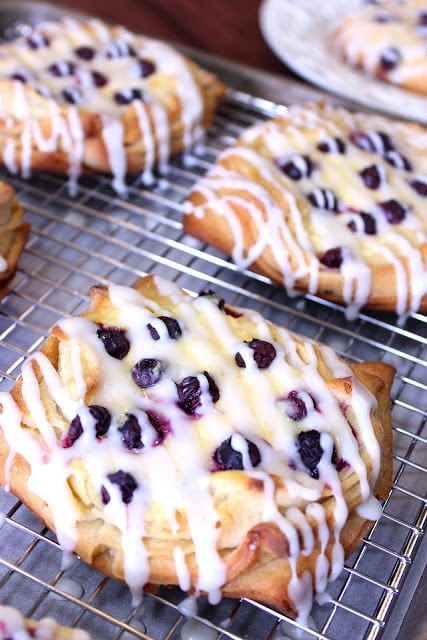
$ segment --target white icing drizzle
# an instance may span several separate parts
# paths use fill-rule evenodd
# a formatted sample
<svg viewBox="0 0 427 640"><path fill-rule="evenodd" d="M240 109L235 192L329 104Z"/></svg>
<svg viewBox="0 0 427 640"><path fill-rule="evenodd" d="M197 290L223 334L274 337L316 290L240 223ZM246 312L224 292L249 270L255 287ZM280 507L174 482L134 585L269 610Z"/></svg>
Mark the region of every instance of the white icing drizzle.
<svg viewBox="0 0 427 640"><path fill-rule="evenodd" d="M35 623L35 627L29 625L19 611L13 607L4 605L0 605L0 636L9 638L12 640L30 640L34 637L46 640L54 640L57 636L59 626L54 619L47 617L41 619ZM70 640L90 640L89 634L81 629L73 629L69 628ZM35 636L30 631L30 629L35 629Z"/></svg>
<svg viewBox="0 0 427 640"><path fill-rule="evenodd" d="M134 34L120 27L110 27L99 20L89 20L86 26L75 19L65 18L57 22L44 22L37 25L30 35L38 45L38 50L30 49L24 37L1 45L0 79L9 79L16 73L27 81L14 81L12 105L7 107L4 100L1 106L0 115L11 127L17 122L23 127L19 142L12 137L6 138L3 154L4 165L13 173L19 168L24 177L30 176L32 155L35 151L52 152L60 148L69 156L69 186L72 193L76 192L78 178L86 158L85 135L81 119L85 112L100 114L103 121L101 135L106 148L109 168L113 176L112 186L120 195L125 193L125 177L128 171L122 115L126 109L134 108L140 131L140 144L144 144L145 162L142 178L144 183L151 184L153 180L153 168L157 162L161 173L167 173L170 150L170 124L167 110L153 80L160 73L171 78L179 101L180 115L183 125L183 145L185 150L200 142L203 136L204 105L200 89L186 60L169 45ZM27 86L53 98L46 101L48 126L43 129L26 97ZM123 104L114 97L119 92L126 92L132 103ZM153 72L146 75L139 67L140 62L154 65ZM78 46L94 51L85 58L76 53ZM101 76L105 77L104 84L97 86L96 82ZM19 158L15 155L18 146L22 149ZM67 104L67 91L71 97L68 102L74 100L74 104ZM139 140L133 140L132 145L136 145Z"/></svg>
<svg viewBox="0 0 427 640"><path fill-rule="evenodd" d="M131 348L122 360L109 356L97 334L99 325L86 318L66 318L57 325L67 341L61 344L60 359L68 363L57 372L44 355L36 352L22 367L22 393L31 423L37 425L43 440L35 438L31 429L21 429L22 413L9 393L0 393L0 422L10 449L6 474L8 478L14 456L19 453L30 463L29 489L44 499L51 509L59 542L69 552L76 546L79 512L68 484L75 464L84 466L102 517L120 530L124 576L135 598L150 578L149 552L145 544L152 509L161 509L177 541L172 551L178 585L186 592L192 585L198 594L204 591L213 605L218 602L227 579L226 565L220 553L221 535L220 518L212 489L222 474L212 469L214 452L229 438L233 450L241 456L243 472L263 486L260 518L251 524L274 523L286 538L292 576L288 592L302 620L308 619L313 593L323 592L329 579L342 571L343 551L339 539L348 514L338 472L333 463L332 449L359 478L361 497L360 513L378 516L371 493L379 468L379 450L370 421L375 399L357 382L350 369L327 347L321 347L322 358L334 378L352 378L352 425L318 370L318 356L313 343L304 340L304 355L292 333L279 328L274 342L270 324L254 311L242 310L243 320L227 315L213 296L188 297L175 285L155 275L154 279L159 295L169 298L173 311L127 287L112 284L107 291L117 313L117 326L124 327ZM322 454L318 466L318 478L310 476L297 449L296 438L299 431L319 431ZM267 370L260 370L239 326L250 318L256 338L274 343L277 355ZM143 391L131 380L130 369L144 357L166 362L161 380ZM200 404L190 416L177 404L177 384L188 376L196 377L201 389ZM137 416L144 448L130 451L123 444L119 428L127 414ZM179 527L184 513L197 565L197 579L192 581L185 548L179 544ZM106 437L95 437L95 419L87 406L105 406L111 414L111 424ZM308 414L298 422L287 415L289 392L297 390ZM124 501L121 487L111 477L120 470L132 476L136 485L130 500ZM316 539L319 544L314 576L297 573L297 559L314 553ZM147 417L146 410L167 418L171 429L157 445L158 433ZM70 446L62 446L71 422L78 414L83 432ZM332 532L328 527L321 499L326 489L334 498ZM175 317L182 332L179 338L172 339L161 316ZM273 475L283 482L289 501L285 506L279 505ZM219 398L214 401L204 372L208 372L219 388ZM40 397L40 379L49 395L52 405L48 410ZM95 389L87 376L87 361L98 377ZM369 476L358 446L362 446L373 470ZM258 448L260 460L257 464L251 456L250 443ZM234 358L240 352L246 365L239 369ZM158 339L151 339L148 324L157 330ZM53 419L52 406L57 407L60 417Z"/></svg>
<svg viewBox="0 0 427 640"><path fill-rule="evenodd" d="M215 167L193 187L193 191L203 197L204 202L196 207L187 202L183 207L184 215L193 215L202 221L208 210L226 219L233 240L231 254L234 261L241 270L248 267L267 251L273 255L272 267L292 296L300 278L308 278L307 291L317 293L321 273L329 269L319 262L323 254L336 247L341 248L343 259L340 269L342 280L342 296L347 308L346 316L352 321L370 297L373 270L380 261L393 268L396 284L396 312L401 318L409 311L416 311L427 292L427 272L421 247L427 243L427 231L425 225L425 198L408 183L415 178L424 184L427 168L421 149L425 149L426 136L409 128L405 123L396 123L391 130L386 120L378 116L366 117L329 106L320 109L293 105L283 119L259 123L245 131L237 145L222 152ZM389 222L380 205L394 200L400 201L405 209L404 220L399 223ZM366 188L359 172L375 164L378 171L379 189ZM359 148L349 140L350 133L358 130L365 132L370 144L379 154ZM317 148L317 143L340 138L346 146L346 153L340 153L336 142L326 153ZM393 165L384 161L386 143L381 135L386 130L396 147L392 154ZM302 174L299 179L292 179L278 166L284 157ZM368 212L377 228L374 234L366 233L361 212ZM226 167L247 164L245 173ZM236 209L247 211L250 224L238 214ZM403 156L411 162L412 171L406 170ZM340 205L339 211L334 210L334 193ZM311 159L314 168L308 169L307 156ZM249 228L251 241L246 241Z"/></svg>

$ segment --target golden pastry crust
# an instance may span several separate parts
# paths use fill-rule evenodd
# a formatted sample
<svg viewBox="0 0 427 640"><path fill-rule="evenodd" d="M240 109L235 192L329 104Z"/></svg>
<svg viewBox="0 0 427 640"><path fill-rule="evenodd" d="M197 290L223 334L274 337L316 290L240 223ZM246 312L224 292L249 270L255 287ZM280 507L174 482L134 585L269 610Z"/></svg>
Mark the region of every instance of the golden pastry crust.
<svg viewBox="0 0 427 640"><path fill-rule="evenodd" d="M56 621L51 618L44 618L38 621L23 617L19 611L13 607L0 605L0 620L2 636L11 640L18 638L22 639L31 637L28 635L23 636L24 632L32 633L36 632L36 636L30 635L33 637L41 637L45 640L90 640L89 634L82 630L60 625Z"/></svg>
<svg viewBox="0 0 427 640"><path fill-rule="evenodd" d="M387 0L378 5L363 6L342 19L333 33L333 45L341 56L350 64L386 82L397 85L409 90L425 94L427 90L427 53L425 45L425 38L427 31L427 12L424 0L408 0L402 3L398 0Z"/></svg>
<svg viewBox="0 0 427 640"><path fill-rule="evenodd" d="M121 287L93 287L89 311L55 325L41 352L27 362L11 394L0 394L0 482L8 486L58 536L60 543L106 574L127 582L133 590L148 584L172 584L194 593L207 593L213 603L222 596L254 598L303 617L310 608L313 592L320 592L340 570L343 557L351 553L369 527L380 511L372 508L372 495L383 500L390 489L392 465L389 393L395 370L377 362L347 365L328 349L271 324L253 311L231 308L211 295L193 297L156 275L139 280L134 290ZM316 459L309 463L307 446ZM105 408L112 419L106 427ZM91 419L87 407L97 407Z"/></svg>
<svg viewBox="0 0 427 640"><path fill-rule="evenodd" d="M29 36L0 46L0 149L2 162L12 173L20 169L25 177L32 171L46 171L69 176L73 182L82 171L108 173L114 176L113 186L119 191L124 190L124 179L127 173L141 173L146 182L151 182L153 168L157 165L163 171L170 156L197 144L211 121L225 88L214 75L201 68L166 44L137 35L121 27L108 25L98 20L78 21L68 18L59 21L38 24Z"/></svg>
<svg viewBox="0 0 427 640"><path fill-rule="evenodd" d="M250 267L290 290L308 291L334 301L347 303L349 317L362 306L404 314L409 310L427 310L427 222L425 210L427 183L426 129L413 124L388 120L380 116L349 112L344 109L321 103L291 106L286 115L257 125L246 131L234 146L221 154L211 172L195 184L185 206L184 227L187 232L231 255L239 267Z"/></svg>
<svg viewBox="0 0 427 640"><path fill-rule="evenodd" d="M15 197L13 188L6 182L0 180L0 297L6 293L7 289L7 284L13 276L15 272L18 259L25 245L30 229L30 224L23 222L23 209Z"/></svg>

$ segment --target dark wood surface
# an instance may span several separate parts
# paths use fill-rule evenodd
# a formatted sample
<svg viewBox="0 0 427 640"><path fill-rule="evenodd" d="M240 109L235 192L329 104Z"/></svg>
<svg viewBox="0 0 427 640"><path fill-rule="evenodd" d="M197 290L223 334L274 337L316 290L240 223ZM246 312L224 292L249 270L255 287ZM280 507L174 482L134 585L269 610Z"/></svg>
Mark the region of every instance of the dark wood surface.
<svg viewBox="0 0 427 640"><path fill-rule="evenodd" d="M78 0L56 0L53 4L57 7L64 7L91 14L126 26L136 31L192 47L242 63L272 72L283 73L287 69L273 54L264 41L259 27L258 16L260 0ZM8 0L0 0L0 4L15 4ZM31 0L28 4L40 4Z"/></svg>

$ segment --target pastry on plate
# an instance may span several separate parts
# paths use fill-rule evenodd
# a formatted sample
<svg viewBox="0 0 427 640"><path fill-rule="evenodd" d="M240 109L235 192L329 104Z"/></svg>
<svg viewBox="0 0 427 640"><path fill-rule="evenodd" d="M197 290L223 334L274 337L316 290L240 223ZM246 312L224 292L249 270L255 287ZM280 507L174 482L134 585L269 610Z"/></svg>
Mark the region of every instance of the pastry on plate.
<svg viewBox="0 0 427 640"><path fill-rule="evenodd" d="M30 33L0 45L0 160L11 172L20 171L24 176L39 170L68 175L73 187L80 173L86 171L112 174L115 190L124 192L126 173L141 173L146 184L152 182L154 166L165 172L170 155L193 147L201 141L225 88L214 75L204 70L166 43L135 34L123 27L111 26L96 19L81 21L66 17L61 20L39 23Z"/></svg>
<svg viewBox="0 0 427 640"><path fill-rule="evenodd" d="M382 80L416 92L427 94L427 50L426 46L427 24L427 6L425 0L385 0L379 3L364 4L341 19L333 33L333 44L338 53L350 64L361 69L365 72Z"/></svg>
<svg viewBox="0 0 427 640"><path fill-rule="evenodd" d="M23 249L29 233L30 227L29 223L23 222L23 209L16 199L13 188L6 182L0 180L0 297L7 289L7 283L13 276L15 272L18 259Z"/></svg>
<svg viewBox="0 0 427 640"><path fill-rule="evenodd" d="M115 285L92 287L90 308L80 316L59 321L42 349L23 364L22 373L11 393L0 393L0 480L55 532L61 545L101 571L126 582L135 595L147 584L177 585L193 595L206 594L212 604L223 596L255 598L304 619L310 610L313 594L323 591L381 511L377 498L386 498L391 480L390 388L395 369L380 362L345 363L332 350L276 326L254 311L229 306L210 291L194 297L156 274L139 280L133 288Z"/></svg>
<svg viewBox="0 0 427 640"><path fill-rule="evenodd" d="M403 319L408 312L427 309L427 130L414 124L389 120L381 116L352 112L324 103L292 105L283 116L256 124L244 132L235 145L221 153L211 171L194 185L184 208L184 227L187 232L231 255L238 268L249 267L286 287L289 293L304 291L347 305L347 316L352 319L363 306L385 311L394 311Z"/></svg>
<svg viewBox="0 0 427 640"><path fill-rule="evenodd" d="M4 605L0 605L0 640L29 640L32 638L39 638L42 640L90 640L89 634L82 630L60 625L52 618L48 617L41 619L37 621L32 619L25 618L16 608Z"/></svg>

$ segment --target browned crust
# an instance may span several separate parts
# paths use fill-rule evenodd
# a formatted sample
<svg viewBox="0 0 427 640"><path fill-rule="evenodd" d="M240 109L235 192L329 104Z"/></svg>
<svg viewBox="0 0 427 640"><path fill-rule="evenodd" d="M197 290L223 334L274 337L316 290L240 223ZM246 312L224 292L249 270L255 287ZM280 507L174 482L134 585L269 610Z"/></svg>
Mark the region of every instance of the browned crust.
<svg viewBox="0 0 427 640"><path fill-rule="evenodd" d="M249 481L243 472L224 472L212 475L211 492L221 525L218 547L221 556L227 567L227 581L223 588L223 596L253 598L276 607L293 615L297 613L288 591L291 569L288 557L288 540L275 524L261 522L262 498L259 483ZM101 508L90 500L83 502L73 493L75 506L80 514L78 525L79 536L75 551L86 562L109 576L124 580L123 565L119 530L102 520ZM392 467L392 446L390 404L390 390L395 370L388 365L376 362L350 365L356 377L377 398L377 406L371 416L376 436L381 448L381 470L374 491L379 498L385 498L390 490ZM177 535L172 533L164 516L155 511L147 520L145 543L149 555L151 584L178 584L172 551L177 544L183 550L193 585L197 583L197 565L189 529L183 515ZM30 508L41 521L54 531L53 515L45 502L28 489L29 463L17 454L8 466L9 446L0 428L0 485L9 482L11 491ZM357 515L355 509L361 500L357 477L346 468L340 472L342 485L349 511L349 519L342 531L340 540L348 557L372 524ZM101 318L106 323L114 322L116 311L111 307L105 287L93 287L91 294L91 307L83 315L94 320ZM321 371L338 400L345 398L348 402L352 387L352 378L333 380L326 365L320 363ZM56 329L42 348L54 366L58 367L59 344L63 336ZM35 437L39 438L30 419L21 394L21 382L19 378L11 394L23 413L22 424L33 430ZM319 547L319 541L309 556L301 556L298 561L298 574L306 570L314 575ZM284 510L289 506L289 496L280 478L274 478L276 505ZM327 490L322 499L329 528L333 527L335 498ZM139 281L135 287L147 296L156 296L155 280L150 276ZM369 454L362 452L370 474ZM331 541L325 554L331 558L332 548ZM34 371L41 382L37 364L33 363ZM311 525L316 536L317 523L312 520ZM44 405L49 413L49 397ZM258 523L247 526L245 522L257 522L258 517ZM45 393L41 384L41 394Z"/></svg>
<svg viewBox="0 0 427 640"><path fill-rule="evenodd" d="M4 271L0 271L0 299L9 291L8 284L13 277L15 273L19 257L25 245L32 226L27 222L23 222L24 213L22 207L17 200L13 200L10 218L6 224L0 227L0 248L4 258L7 263L7 267Z"/></svg>

